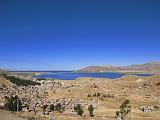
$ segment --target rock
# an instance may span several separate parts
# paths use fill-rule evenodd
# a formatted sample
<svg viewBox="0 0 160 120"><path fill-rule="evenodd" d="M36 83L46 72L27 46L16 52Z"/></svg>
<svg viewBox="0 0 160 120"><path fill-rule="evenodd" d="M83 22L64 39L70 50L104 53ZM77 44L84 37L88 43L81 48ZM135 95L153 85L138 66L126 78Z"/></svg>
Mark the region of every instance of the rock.
<svg viewBox="0 0 160 120"><path fill-rule="evenodd" d="M154 106L144 106L139 109L142 110L144 112L150 112L155 111L155 110Z"/></svg>

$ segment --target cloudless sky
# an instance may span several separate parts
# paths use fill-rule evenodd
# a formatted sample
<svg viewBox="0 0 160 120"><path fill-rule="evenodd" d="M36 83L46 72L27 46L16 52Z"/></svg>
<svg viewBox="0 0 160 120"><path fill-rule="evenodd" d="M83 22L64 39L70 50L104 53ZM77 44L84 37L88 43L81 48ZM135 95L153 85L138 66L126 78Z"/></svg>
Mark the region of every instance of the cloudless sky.
<svg viewBox="0 0 160 120"><path fill-rule="evenodd" d="M150 61L160 61L160 0L0 0L0 67L3 68L21 70L72 70L91 65L126 65L149 62Z"/></svg>

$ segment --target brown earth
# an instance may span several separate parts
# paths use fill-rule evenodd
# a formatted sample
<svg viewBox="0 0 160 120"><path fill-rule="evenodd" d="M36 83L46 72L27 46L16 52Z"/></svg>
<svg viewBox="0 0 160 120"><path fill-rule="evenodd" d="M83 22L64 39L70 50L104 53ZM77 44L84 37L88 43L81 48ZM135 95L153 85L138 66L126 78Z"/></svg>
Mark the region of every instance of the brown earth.
<svg viewBox="0 0 160 120"><path fill-rule="evenodd" d="M68 110L61 114L59 113L55 113L55 116L57 120L61 119L64 120L84 120L82 119L89 120L114 120L116 111L118 110L123 101L127 99L130 100L130 103L132 107L132 110L127 117L126 120L160 120L160 109L150 112L143 112L138 108L145 106L153 106L160 105L160 75L156 75L148 77L129 76L125 76L119 79L111 80L113 79L99 78L80 78L71 81L59 80L54 81L62 83L62 87L57 88L49 91L45 97L47 97L44 99L63 99L61 98L68 99L73 101L78 99L83 107L85 117L81 117ZM89 117L89 114L87 109L90 104L93 104L94 108L95 108L94 113L95 116L93 118ZM41 116L37 115L35 120L48 120L50 116ZM31 112L29 113L25 112L18 115L29 117L33 116L35 115ZM93 95L99 93L100 93L100 97L97 97ZM101 96L106 95L105 99ZM90 97L87 96L90 95Z"/></svg>
<svg viewBox="0 0 160 120"><path fill-rule="evenodd" d="M69 99L76 99L80 100L84 110L85 119L84 117L80 117L77 115L73 115L73 113L69 113L65 112L59 115L56 115L60 118L64 118L64 120L80 120L84 119L89 120L111 120L115 119L115 114L119 107L125 99L131 100L130 101L130 103L132 107L132 112L128 114L127 120L160 120L160 109L150 112L142 112L139 108L143 106L151 106L160 105L160 85L157 83L160 83L160 75L153 75L155 76L147 77L129 76L125 76L119 79L113 80L109 79L97 78L79 78L75 80L71 81L67 81L63 80L59 81L59 82L63 83L63 87L55 90L53 91L49 91L47 97L46 95L46 99L51 99L55 98L62 99L60 98ZM95 108L94 113L95 117L92 118L90 117L87 109L90 104L92 103ZM102 99L102 97L97 98L97 97L92 96L96 93L100 93L102 95L100 96L106 95L107 97ZM88 95L92 95L89 98ZM47 116L46 120L49 118Z"/></svg>
<svg viewBox="0 0 160 120"><path fill-rule="evenodd" d="M0 120L26 120L28 119L21 118L19 117L15 114L7 111L1 110L0 111Z"/></svg>
<svg viewBox="0 0 160 120"><path fill-rule="evenodd" d="M115 72L130 73L149 73L156 74L160 73L160 62L147 62L149 63L141 64L134 65L128 66L124 66L120 67L116 66L89 66L81 69L80 71L95 72Z"/></svg>

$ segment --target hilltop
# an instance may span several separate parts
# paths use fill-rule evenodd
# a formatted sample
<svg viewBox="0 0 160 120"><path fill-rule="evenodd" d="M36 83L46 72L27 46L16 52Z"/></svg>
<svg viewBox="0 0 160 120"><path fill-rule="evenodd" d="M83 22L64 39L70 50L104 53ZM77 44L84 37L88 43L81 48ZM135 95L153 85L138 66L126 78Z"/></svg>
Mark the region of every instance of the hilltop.
<svg viewBox="0 0 160 120"><path fill-rule="evenodd" d="M147 62L149 63L141 64L134 65L128 66L124 66L120 67L114 66L89 66L81 69L80 71L91 72L135 72L139 73L137 72L142 73L151 73L155 74L160 73L160 62Z"/></svg>
<svg viewBox="0 0 160 120"><path fill-rule="evenodd" d="M11 83L4 78L0 76L0 87L4 85L7 86Z"/></svg>
<svg viewBox="0 0 160 120"><path fill-rule="evenodd" d="M7 85L11 83L10 82L1 76L5 71L1 69L0 70L0 87L4 85L9 86Z"/></svg>

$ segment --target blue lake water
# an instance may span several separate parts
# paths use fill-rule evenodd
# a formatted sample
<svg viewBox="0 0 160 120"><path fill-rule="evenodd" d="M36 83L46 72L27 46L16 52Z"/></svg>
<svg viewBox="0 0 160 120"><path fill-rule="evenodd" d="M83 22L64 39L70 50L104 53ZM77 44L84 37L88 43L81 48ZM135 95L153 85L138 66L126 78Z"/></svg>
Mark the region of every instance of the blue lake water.
<svg viewBox="0 0 160 120"><path fill-rule="evenodd" d="M93 73L87 72L68 72L64 71L66 72L56 71L54 72L49 72L45 74L33 76L36 78L50 78L54 79L69 80L73 80L79 77L87 77L102 78L109 78L113 79L122 77L123 76L127 74L118 73L110 72L91 72ZM152 74L134 74L132 75L143 76L149 76Z"/></svg>

